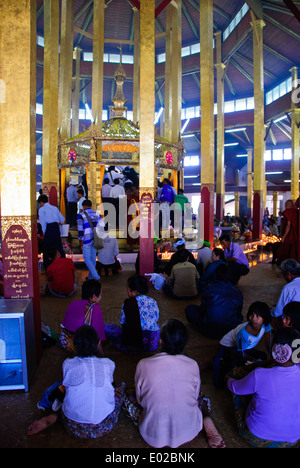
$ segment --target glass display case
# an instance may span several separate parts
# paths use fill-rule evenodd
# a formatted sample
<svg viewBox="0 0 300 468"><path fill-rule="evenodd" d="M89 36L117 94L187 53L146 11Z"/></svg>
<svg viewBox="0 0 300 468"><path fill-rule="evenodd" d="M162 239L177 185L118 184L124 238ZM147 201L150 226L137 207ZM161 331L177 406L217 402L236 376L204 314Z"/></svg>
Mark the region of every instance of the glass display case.
<svg viewBox="0 0 300 468"><path fill-rule="evenodd" d="M14 390L23 389L27 392L29 388L29 383L36 366L36 355L33 312L33 305L31 299L0 299L0 390Z"/></svg>

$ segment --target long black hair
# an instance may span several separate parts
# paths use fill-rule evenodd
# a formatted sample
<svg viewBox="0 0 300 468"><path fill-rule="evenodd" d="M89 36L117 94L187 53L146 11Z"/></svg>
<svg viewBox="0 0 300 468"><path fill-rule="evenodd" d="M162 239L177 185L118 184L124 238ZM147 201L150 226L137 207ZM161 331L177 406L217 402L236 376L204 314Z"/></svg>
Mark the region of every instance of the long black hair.
<svg viewBox="0 0 300 468"><path fill-rule="evenodd" d="M162 327L160 336L162 343L162 351L172 355L182 354L187 343L188 339L188 332L186 326L180 321L176 319L169 319Z"/></svg>

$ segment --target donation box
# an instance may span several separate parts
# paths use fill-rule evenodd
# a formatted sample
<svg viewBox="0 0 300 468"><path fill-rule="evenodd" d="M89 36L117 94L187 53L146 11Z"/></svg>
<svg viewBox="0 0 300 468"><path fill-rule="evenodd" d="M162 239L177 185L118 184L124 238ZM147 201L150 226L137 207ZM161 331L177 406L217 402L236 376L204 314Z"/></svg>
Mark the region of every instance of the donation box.
<svg viewBox="0 0 300 468"><path fill-rule="evenodd" d="M23 389L27 392L29 388L29 382L32 377L36 367L36 355L33 311L33 304L31 299L0 299L0 390L16 390Z"/></svg>

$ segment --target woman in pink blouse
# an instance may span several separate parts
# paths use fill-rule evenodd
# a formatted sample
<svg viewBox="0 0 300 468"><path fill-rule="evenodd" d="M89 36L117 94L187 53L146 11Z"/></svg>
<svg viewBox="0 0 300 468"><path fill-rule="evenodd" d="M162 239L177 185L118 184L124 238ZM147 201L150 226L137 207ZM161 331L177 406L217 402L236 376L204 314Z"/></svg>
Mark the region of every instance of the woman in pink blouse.
<svg viewBox="0 0 300 468"><path fill-rule="evenodd" d="M124 404L128 415L138 427L144 440L153 447L158 448L167 446L175 448L194 439L204 426L209 445L218 448L224 448L225 444L215 427L209 415L209 402L200 391L201 384L199 366L194 360L184 355L183 351L187 341L187 330L184 324L179 320L171 319L166 322L161 331L160 340L162 347L161 352L151 357L143 359L137 365L135 377L135 393L127 392Z"/></svg>

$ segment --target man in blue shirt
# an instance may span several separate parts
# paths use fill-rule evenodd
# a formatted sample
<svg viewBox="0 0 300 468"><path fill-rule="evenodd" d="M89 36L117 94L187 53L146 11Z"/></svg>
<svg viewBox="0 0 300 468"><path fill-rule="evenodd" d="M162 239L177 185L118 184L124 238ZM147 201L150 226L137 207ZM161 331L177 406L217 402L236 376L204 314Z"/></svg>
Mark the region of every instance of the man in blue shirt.
<svg viewBox="0 0 300 468"><path fill-rule="evenodd" d="M78 237L79 238L84 260L89 272L87 279L93 279L100 280L100 277L96 269L96 261L97 251L94 246L93 237L93 229L96 229L100 227L104 228L104 222L100 214L93 210L92 209L92 202L89 200L84 200L83 205L82 203L83 212L79 213L77 218L78 232ZM87 214L92 224L93 228L90 225L90 224L86 215Z"/></svg>

